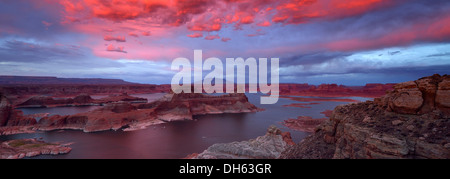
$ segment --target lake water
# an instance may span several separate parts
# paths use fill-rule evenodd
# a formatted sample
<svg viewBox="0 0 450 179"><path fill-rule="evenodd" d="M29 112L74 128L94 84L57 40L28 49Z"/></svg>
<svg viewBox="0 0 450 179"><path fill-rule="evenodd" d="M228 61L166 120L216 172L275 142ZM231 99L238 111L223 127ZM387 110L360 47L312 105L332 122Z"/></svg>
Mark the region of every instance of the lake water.
<svg viewBox="0 0 450 179"><path fill-rule="evenodd" d="M34 158L138 158L182 158L192 153L199 153L215 143L224 143L247 140L264 135L267 129L271 125L277 125L281 130L291 132L294 141L298 142L309 134L307 133L291 130L280 124L284 120L301 116L310 116L314 118L321 118L325 116L319 112L329 109L334 109L335 105L346 104L346 102L320 102L316 105L308 105L312 108L283 107L283 105L300 102L284 98L280 98L277 104L271 105L259 105L260 95L256 94L247 94L249 101L259 107L267 110L255 113L202 115L194 116L195 121L180 121L151 126L147 129L127 132L119 131L108 131L89 133L85 133L81 131L65 130L27 134L21 134L5 136L0 136L0 141L24 138L38 138L42 137L44 141L53 142L64 142L62 143L75 142L71 145L72 151L68 154L55 156L43 155ZM93 109L82 107L67 107L63 108L41 108L31 109L25 113L41 113L62 114L62 115L88 111ZM144 97L152 101L162 96L164 94L140 94L132 96ZM350 98L364 101L369 98ZM21 109L25 111L29 109Z"/></svg>

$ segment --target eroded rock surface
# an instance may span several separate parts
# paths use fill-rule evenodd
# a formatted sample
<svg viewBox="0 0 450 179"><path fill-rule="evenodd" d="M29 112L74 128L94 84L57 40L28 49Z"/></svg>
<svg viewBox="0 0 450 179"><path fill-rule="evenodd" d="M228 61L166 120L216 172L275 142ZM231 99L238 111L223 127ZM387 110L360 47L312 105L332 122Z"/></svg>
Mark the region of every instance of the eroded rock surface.
<svg viewBox="0 0 450 179"><path fill-rule="evenodd" d="M190 155L191 158L198 159L274 159L279 157L281 153L285 150L287 146L293 144L292 140L289 133L282 133L279 129L274 126L270 126L266 134L267 135L262 136L246 141L227 143L223 143L215 144L211 146L203 152L197 155Z"/></svg>
<svg viewBox="0 0 450 179"><path fill-rule="evenodd" d="M284 152L280 158L370 158L450 158L450 109L447 105L449 90L449 76L434 75L414 81L397 84L394 90L383 97L374 100L361 103L339 106L335 108L329 120L317 128L314 134Z"/></svg>

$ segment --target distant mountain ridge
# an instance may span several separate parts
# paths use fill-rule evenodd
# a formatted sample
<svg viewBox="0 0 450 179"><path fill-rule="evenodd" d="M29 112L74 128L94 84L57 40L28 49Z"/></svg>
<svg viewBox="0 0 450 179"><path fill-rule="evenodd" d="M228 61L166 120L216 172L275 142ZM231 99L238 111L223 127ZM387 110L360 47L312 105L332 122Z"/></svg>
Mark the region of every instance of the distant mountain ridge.
<svg viewBox="0 0 450 179"><path fill-rule="evenodd" d="M138 84L129 82L119 79L113 79L91 78L60 78L56 77L38 76L0 76L0 85L5 85L26 84L69 84L73 85L74 84L86 84L93 85L93 84L97 85L102 84L117 85Z"/></svg>

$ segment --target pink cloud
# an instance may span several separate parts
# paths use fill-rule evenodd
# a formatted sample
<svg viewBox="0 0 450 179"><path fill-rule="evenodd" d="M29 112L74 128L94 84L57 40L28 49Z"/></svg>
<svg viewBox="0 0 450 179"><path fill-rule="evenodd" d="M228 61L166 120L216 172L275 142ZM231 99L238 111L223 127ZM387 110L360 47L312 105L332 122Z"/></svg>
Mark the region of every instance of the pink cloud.
<svg viewBox="0 0 450 179"><path fill-rule="evenodd" d="M216 35L209 35L204 38L207 40L221 39L220 38L220 36Z"/></svg>
<svg viewBox="0 0 450 179"><path fill-rule="evenodd" d="M167 1L165 0L129 0L115 1L93 0L64 0L59 2L65 9L66 24L81 21L89 22L92 19L101 19L128 25L146 27L152 27L156 25L162 28L167 29L174 26L179 27L186 27L191 31L207 32L220 31L227 24L234 24L235 30L242 30L244 26L253 24L264 27L271 26L271 22L276 23L293 24L306 23L311 20L320 18L330 20L359 15L378 8L382 8L394 4L394 2L386 0L368 0L364 1L356 0L348 0L344 1L336 0L288 0L284 1L270 0L259 1L247 0L219 0L215 1L203 0L190 1L180 0ZM142 36L149 36L150 34L143 30ZM250 34L249 36L262 35L260 34Z"/></svg>
<svg viewBox="0 0 450 179"><path fill-rule="evenodd" d="M111 44L107 46L106 50L112 52L116 52L127 53L124 49L124 47L122 46L115 47L115 46Z"/></svg>
<svg viewBox="0 0 450 179"><path fill-rule="evenodd" d="M152 34L148 31L145 31L141 33L143 36L150 36Z"/></svg>
<svg viewBox="0 0 450 179"><path fill-rule="evenodd" d="M203 34L201 33L196 33L187 35L189 37L194 38L198 38L203 37Z"/></svg>
<svg viewBox="0 0 450 179"><path fill-rule="evenodd" d="M127 35L135 37L139 37L138 34L134 33L135 32L131 32Z"/></svg>
<svg viewBox="0 0 450 179"><path fill-rule="evenodd" d="M230 40L231 40L231 38L227 38L225 37L221 39L221 41L226 42Z"/></svg>
<svg viewBox="0 0 450 179"><path fill-rule="evenodd" d="M246 35L249 37L253 37L258 36L265 35L265 31L264 33L261 29L257 29L255 33Z"/></svg>
<svg viewBox="0 0 450 179"><path fill-rule="evenodd" d="M271 23L269 21L266 21L262 22L257 24L257 25L262 27L266 27L271 26Z"/></svg>
<svg viewBox="0 0 450 179"><path fill-rule="evenodd" d="M105 35L104 38L105 41L113 41L122 42L126 42L126 40L124 36L118 36L116 37L108 35Z"/></svg>

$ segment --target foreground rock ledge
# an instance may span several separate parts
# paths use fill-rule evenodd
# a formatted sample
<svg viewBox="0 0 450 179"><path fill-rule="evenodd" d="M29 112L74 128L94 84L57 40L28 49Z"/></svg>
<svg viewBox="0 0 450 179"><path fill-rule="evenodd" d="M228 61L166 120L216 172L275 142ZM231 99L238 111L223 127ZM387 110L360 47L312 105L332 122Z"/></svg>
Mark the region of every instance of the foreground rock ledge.
<svg viewBox="0 0 450 179"><path fill-rule="evenodd" d="M208 149L203 152L199 154L191 154L186 158L201 159L274 159L280 156L281 152L285 150L287 146L294 144L290 136L290 132L281 132L276 126L271 126L265 135L246 141L227 143L221 143L212 145Z"/></svg>
<svg viewBox="0 0 450 179"><path fill-rule="evenodd" d="M305 158L322 159L332 158L337 159L344 159L348 158L355 159L411 158L450 159L450 107L448 103L450 92L450 76L433 75L411 82L397 84L394 90L383 97L374 100L361 103L345 105L336 107L328 121L316 128L315 133L309 136L299 143L289 148L281 154L280 158L289 159Z"/></svg>
<svg viewBox="0 0 450 179"><path fill-rule="evenodd" d="M2 142L0 145L0 159L20 159L26 157L32 157L40 155L56 155L69 153L71 150L71 148L61 144L57 143L47 143L43 141L40 141L36 139L16 139L18 140L13 140Z"/></svg>

